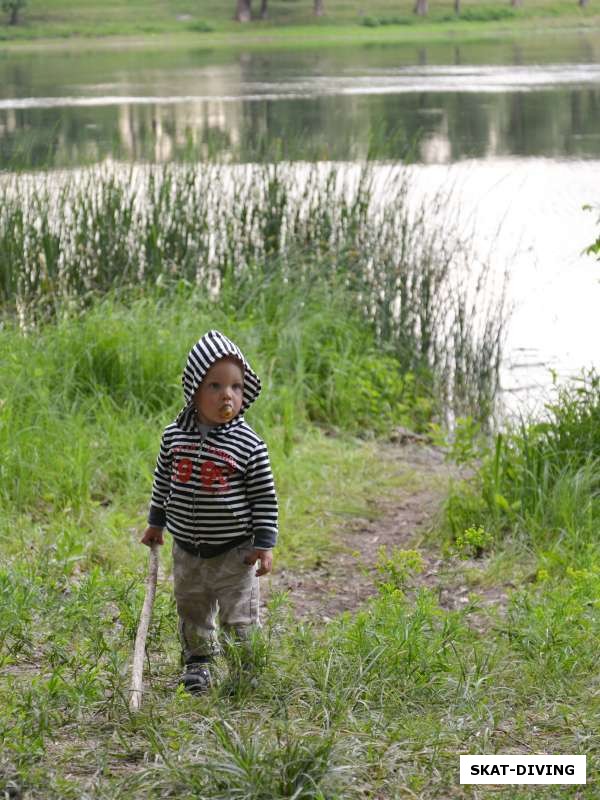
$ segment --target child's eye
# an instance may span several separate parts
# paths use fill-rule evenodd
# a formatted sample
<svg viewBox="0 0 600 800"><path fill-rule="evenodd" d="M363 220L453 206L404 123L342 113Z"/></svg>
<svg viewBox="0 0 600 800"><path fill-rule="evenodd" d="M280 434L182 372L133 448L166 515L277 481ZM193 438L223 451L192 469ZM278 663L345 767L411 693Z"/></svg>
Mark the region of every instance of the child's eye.
<svg viewBox="0 0 600 800"><path fill-rule="evenodd" d="M242 391L243 387L244 386L240 383L235 383L233 386L233 388L237 391Z"/></svg>
<svg viewBox="0 0 600 800"><path fill-rule="evenodd" d="M213 389L219 389L220 384L216 382L212 382L208 385Z"/></svg>

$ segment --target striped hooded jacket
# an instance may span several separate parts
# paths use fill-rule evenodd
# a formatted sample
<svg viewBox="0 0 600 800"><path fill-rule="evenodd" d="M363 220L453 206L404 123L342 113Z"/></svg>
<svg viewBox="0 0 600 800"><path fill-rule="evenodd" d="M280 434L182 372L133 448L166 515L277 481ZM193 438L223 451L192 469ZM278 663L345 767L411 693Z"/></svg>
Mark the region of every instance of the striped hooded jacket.
<svg viewBox="0 0 600 800"><path fill-rule="evenodd" d="M266 445L244 419L243 413L258 397L261 387L260 381L237 346L219 331L211 330L203 336L191 350L182 377L183 388L186 404L174 422L164 429L155 470L149 519L151 525L165 526L181 546L220 545L226 547L227 543L245 536L254 536L254 547L266 549L274 546L277 535L277 500ZM234 356L243 364L244 376L242 407L238 415L228 422L215 426L204 436L199 426L192 399L210 367L225 356Z"/></svg>

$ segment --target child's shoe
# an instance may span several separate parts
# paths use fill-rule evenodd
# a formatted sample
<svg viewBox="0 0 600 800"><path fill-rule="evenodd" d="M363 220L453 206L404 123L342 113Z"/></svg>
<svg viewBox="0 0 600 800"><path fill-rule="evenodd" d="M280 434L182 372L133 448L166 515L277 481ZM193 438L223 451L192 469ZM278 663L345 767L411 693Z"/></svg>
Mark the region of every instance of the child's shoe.
<svg viewBox="0 0 600 800"><path fill-rule="evenodd" d="M208 662L191 662L186 665L184 673L181 680L181 684L185 690L192 694L199 694L207 692L212 687L212 681Z"/></svg>

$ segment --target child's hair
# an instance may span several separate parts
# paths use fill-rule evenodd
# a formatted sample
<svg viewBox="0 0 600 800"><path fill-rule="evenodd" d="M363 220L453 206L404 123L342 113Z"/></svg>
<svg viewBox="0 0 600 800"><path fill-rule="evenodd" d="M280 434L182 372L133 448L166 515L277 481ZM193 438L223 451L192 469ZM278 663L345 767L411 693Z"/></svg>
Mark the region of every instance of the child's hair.
<svg viewBox="0 0 600 800"><path fill-rule="evenodd" d="M237 365L240 368L243 378L245 374L245 370L243 362L236 355L228 354L216 360L211 366L214 366L219 363L224 362L231 362Z"/></svg>

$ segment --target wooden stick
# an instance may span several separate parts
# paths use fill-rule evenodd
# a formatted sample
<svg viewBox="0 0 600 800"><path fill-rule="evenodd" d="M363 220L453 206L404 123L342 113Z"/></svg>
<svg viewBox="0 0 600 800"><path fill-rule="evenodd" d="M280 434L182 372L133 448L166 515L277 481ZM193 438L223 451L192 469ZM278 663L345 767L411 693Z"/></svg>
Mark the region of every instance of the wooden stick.
<svg viewBox="0 0 600 800"><path fill-rule="evenodd" d="M157 581L159 560L158 551L159 547L156 542L150 545L150 560L149 571L146 586L146 592L135 641L132 671L130 706L130 710L137 711L141 705L143 690L143 671L145 652L145 644L151 617Z"/></svg>

